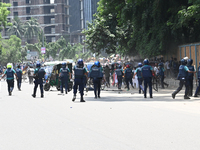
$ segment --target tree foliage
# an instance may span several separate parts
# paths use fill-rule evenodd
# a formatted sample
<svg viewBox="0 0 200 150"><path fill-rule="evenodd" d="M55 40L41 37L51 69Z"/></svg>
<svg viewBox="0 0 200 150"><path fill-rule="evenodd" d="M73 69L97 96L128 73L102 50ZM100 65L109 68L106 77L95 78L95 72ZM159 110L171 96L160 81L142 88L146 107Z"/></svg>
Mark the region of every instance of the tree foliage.
<svg viewBox="0 0 200 150"><path fill-rule="evenodd" d="M159 0L100 0L98 9L98 13L96 14L96 18L92 23L88 24L88 30L83 31L86 35L86 42L90 50L99 54L102 50L106 50L107 53L114 53L118 52L126 54L139 54L145 57L149 57L168 53L173 51L180 44L200 41L199 31L200 9L200 0L171 0L167 1Z"/></svg>

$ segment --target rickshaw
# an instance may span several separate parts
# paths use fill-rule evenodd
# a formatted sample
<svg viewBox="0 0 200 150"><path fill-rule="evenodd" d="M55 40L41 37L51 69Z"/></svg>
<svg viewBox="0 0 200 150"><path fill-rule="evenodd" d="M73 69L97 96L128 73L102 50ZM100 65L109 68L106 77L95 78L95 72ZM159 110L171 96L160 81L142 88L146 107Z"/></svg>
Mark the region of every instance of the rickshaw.
<svg viewBox="0 0 200 150"><path fill-rule="evenodd" d="M44 89L45 91L49 91L50 89L50 87L56 87L59 92L60 88L60 85L59 72L62 67L62 63L66 63L71 73L72 71L72 66L73 60L68 60L66 61L60 61L48 62L44 63L44 68L46 72L45 78ZM73 84L73 83L69 78L68 87L68 92L72 90Z"/></svg>

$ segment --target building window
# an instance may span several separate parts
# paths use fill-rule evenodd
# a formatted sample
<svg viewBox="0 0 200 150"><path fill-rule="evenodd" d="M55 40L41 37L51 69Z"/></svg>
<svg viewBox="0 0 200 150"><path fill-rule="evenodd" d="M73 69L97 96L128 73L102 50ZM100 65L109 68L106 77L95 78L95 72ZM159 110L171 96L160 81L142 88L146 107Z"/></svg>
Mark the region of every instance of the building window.
<svg viewBox="0 0 200 150"><path fill-rule="evenodd" d="M54 34L55 32L55 28L51 28L51 33Z"/></svg>
<svg viewBox="0 0 200 150"><path fill-rule="evenodd" d="M50 0L50 3L53 4L55 3L55 0Z"/></svg>
<svg viewBox="0 0 200 150"><path fill-rule="evenodd" d="M18 2L13 2L13 6L18 6Z"/></svg>
<svg viewBox="0 0 200 150"><path fill-rule="evenodd" d="M14 16L18 16L18 12L14 12L14 14L13 12Z"/></svg>
<svg viewBox="0 0 200 150"><path fill-rule="evenodd" d="M26 13L29 14L30 14L30 7L26 7Z"/></svg>
<svg viewBox="0 0 200 150"><path fill-rule="evenodd" d="M56 38L54 37L52 37L51 40L52 42L56 42Z"/></svg>
<svg viewBox="0 0 200 150"><path fill-rule="evenodd" d="M55 9L50 9L50 13L55 13Z"/></svg>
<svg viewBox="0 0 200 150"><path fill-rule="evenodd" d="M26 0L26 4L31 4L31 0Z"/></svg>
<svg viewBox="0 0 200 150"><path fill-rule="evenodd" d="M30 20L32 18L30 17L26 17L26 20Z"/></svg>
<svg viewBox="0 0 200 150"><path fill-rule="evenodd" d="M6 3L10 3L10 0L5 0L2 2Z"/></svg>
<svg viewBox="0 0 200 150"><path fill-rule="evenodd" d="M51 24L55 24L55 18L51 18Z"/></svg>

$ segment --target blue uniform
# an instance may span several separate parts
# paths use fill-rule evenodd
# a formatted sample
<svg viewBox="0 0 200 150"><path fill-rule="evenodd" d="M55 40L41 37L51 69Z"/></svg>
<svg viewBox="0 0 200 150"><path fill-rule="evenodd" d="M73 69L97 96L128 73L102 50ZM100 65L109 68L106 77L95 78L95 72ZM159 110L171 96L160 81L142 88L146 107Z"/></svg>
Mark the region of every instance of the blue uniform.
<svg viewBox="0 0 200 150"><path fill-rule="evenodd" d="M133 76L132 70L129 68L128 67L125 71L125 80L127 87L128 90L130 90L129 86L129 82L133 88L132 78Z"/></svg>
<svg viewBox="0 0 200 150"><path fill-rule="evenodd" d="M18 68L16 70L17 78L18 76L17 83L18 89L21 90L21 86L22 78L22 70Z"/></svg>
<svg viewBox="0 0 200 150"><path fill-rule="evenodd" d="M73 90L74 90L73 92L75 97L77 92L78 86L79 88L80 94L83 98L84 92L84 74L88 72L87 71L84 67L80 67L80 68L76 66L74 68L74 77L75 75Z"/></svg>
<svg viewBox="0 0 200 150"><path fill-rule="evenodd" d="M198 86L196 90L195 94L196 98L200 89L200 67L199 65L197 74L198 76L198 83L199 81Z"/></svg>
<svg viewBox="0 0 200 150"><path fill-rule="evenodd" d="M60 71L60 78L61 82L60 87L61 93L63 93L63 88L65 84L65 91L67 95L68 87L69 75L70 71L69 68L61 68Z"/></svg>
<svg viewBox="0 0 200 150"><path fill-rule="evenodd" d="M184 98L186 98L188 93L188 87L186 83L186 79L188 74L188 70L189 70L187 66L183 65L180 65L179 69L178 78L177 78L180 82L179 81L179 86L176 91L175 90L172 94L172 97L175 98L175 95L179 92L180 92L184 84L185 86L185 93Z"/></svg>
<svg viewBox="0 0 200 150"><path fill-rule="evenodd" d="M94 66L96 67L91 68L90 72L89 73L89 77L92 78L93 78L94 90L95 98L97 98L97 94L99 98L100 96L101 81L102 77L103 77L102 68L100 67ZM97 92L98 90L98 94Z"/></svg>
<svg viewBox="0 0 200 150"><path fill-rule="evenodd" d="M116 69L115 71L117 75L118 83L118 89L121 89L122 83L123 70L121 69Z"/></svg>
<svg viewBox="0 0 200 150"><path fill-rule="evenodd" d="M142 73L142 68L140 67L138 67L135 72L136 72L138 79L139 89L139 93L141 93L141 89L144 93L144 90L142 84L143 80Z"/></svg>
<svg viewBox="0 0 200 150"><path fill-rule="evenodd" d="M5 70L4 75L5 73L7 77L7 81L9 96L12 91L13 91L14 87L14 74L16 73L14 69L9 68Z"/></svg>
<svg viewBox="0 0 200 150"><path fill-rule="evenodd" d="M165 69L162 67L161 66L159 70L159 74L161 81L161 85L163 89L165 84L167 87L168 85L168 84L164 82L164 80L165 74L164 76Z"/></svg>
<svg viewBox="0 0 200 150"><path fill-rule="evenodd" d="M147 87L148 86L149 86L149 90L150 98L152 98L152 70L153 70L151 66L147 65L144 65L142 68L142 74L144 81L144 96L146 99Z"/></svg>
<svg viewBox="0 0 200 150"><path fill-rule="evenodd" d="M193 80L194 74L192 73L188 73L187 77L186 81L187 79L186 83L189 89L188 90L188 95L191 96L193 95ZM188 66L188 69L191 71L195 71L194 66L190 66L192 65Z"/></svg>
<svg viewBox="0 0 200 150"><path fill-rule="evenodd" d="M36 90L37 92L38 85L40 85L41 97L45 96L44 95L43 85L43 81L45 74L45 70L42 68L36 68L34 72L35 76L36 76L35 79L34 84L35 84L34 88L33 97L37 96L36 95Z"/></svg>

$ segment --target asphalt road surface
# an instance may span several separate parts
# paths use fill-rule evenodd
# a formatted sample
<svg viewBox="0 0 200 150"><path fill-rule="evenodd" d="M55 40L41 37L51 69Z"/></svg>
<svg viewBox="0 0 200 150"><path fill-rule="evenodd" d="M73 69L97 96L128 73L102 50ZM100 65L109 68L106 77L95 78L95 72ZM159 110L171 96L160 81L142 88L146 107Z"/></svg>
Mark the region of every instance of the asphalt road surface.
<svg viewBox="0 0 200 150"><path fill-rule="evenodd" d="M65 95L59 95L59 92L54 88L44 94L45 98L40 98L40 92L38 88L36 99L32 97L33 86L26 83L22 83L22 91L18 91L16 87L16 81L12 96L8 96L6 81L1 81L0 86L0 150L200 150L200 98L193 98L189 100L183 100L183 90L177 96L175 100L170 97L174 89L170 88L153 93L153 99L148 98L144 100L143 95L136 93L139 90L123 91L119 94L116 88L112 88L102 92L100 99L94 99L94 95L93 91L89 91L85 96L86 103L79 103L79 94L76 101L72 103L72 91Z"/></svg>

